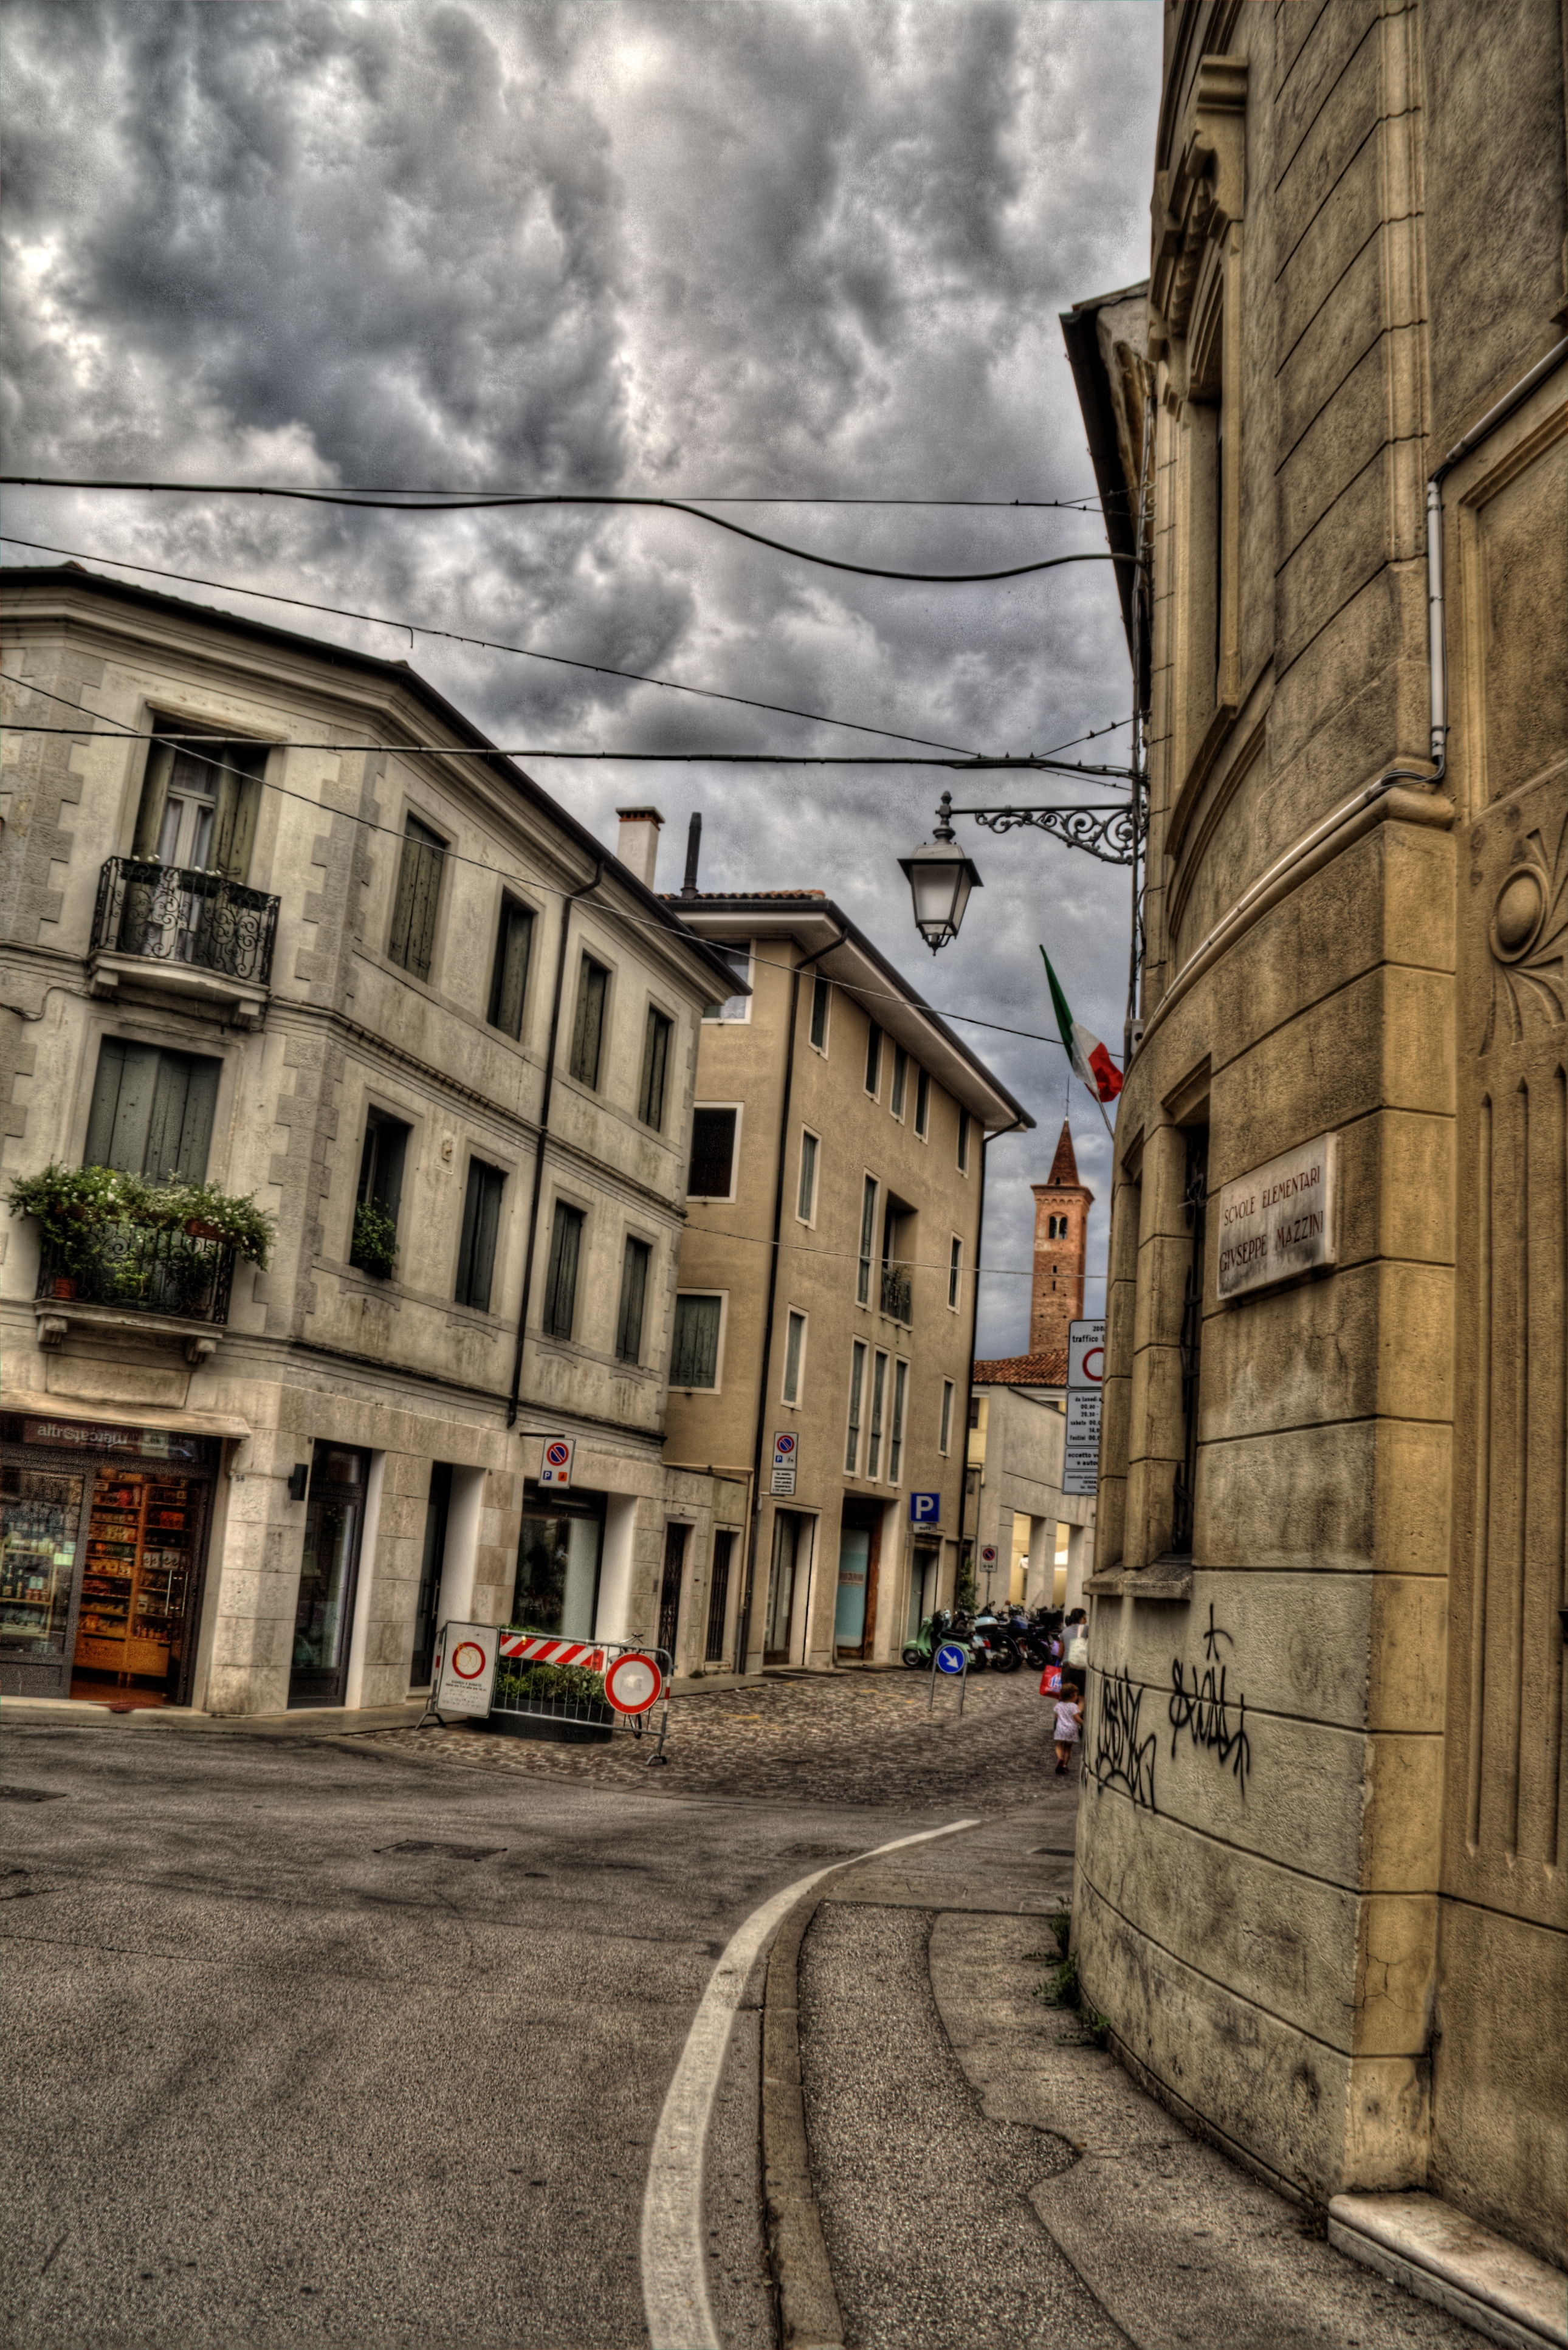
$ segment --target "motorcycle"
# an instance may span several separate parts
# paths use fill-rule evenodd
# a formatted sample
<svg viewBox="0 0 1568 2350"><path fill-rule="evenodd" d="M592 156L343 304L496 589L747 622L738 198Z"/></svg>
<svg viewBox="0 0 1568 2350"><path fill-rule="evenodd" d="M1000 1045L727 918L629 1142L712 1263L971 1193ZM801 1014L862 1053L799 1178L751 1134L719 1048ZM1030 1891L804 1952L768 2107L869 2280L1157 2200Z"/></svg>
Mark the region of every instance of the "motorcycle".
<svg viewBox="0 0 1568 2350"><path fill-rule="evenodd" d="M1013 1630L1011 1620L993 1609L987 1608L981 1611L975 1617L975 1638L984 1646L988 1669L1006 1674L1016 1671L1024 1660L1023 1647Z"/></svg>
<svg viewBox="0 0 1568 2350"><path fill-rule="evenodd" d="M957 1642L968 1650L970 1672L985 1669L990 1660L983 1645L977 1640L968 1617L961 1613L938 1609L922 1621L917 1639L903 1648L900 1660L909 1669L931 1669L935 1649L945 1642Z"/></svg>

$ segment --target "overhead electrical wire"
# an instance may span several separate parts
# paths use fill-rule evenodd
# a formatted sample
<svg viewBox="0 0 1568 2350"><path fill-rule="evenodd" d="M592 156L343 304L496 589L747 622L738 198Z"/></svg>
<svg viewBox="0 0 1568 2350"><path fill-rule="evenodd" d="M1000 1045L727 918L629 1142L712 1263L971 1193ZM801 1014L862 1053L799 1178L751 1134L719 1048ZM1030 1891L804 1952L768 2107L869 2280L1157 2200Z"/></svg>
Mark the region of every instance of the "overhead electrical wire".
<svg viewBox="0 0 1568 2350"><path fill-rule="evenodd" d="M104 564L163 578L281 603L294 608L347 618L483 650L501 651L629 681L640 682L691 695L911 743L927 748L950 750L967 757L979 755L958 746L862 722L857 722L666 679L419 623L338 607L137 562L120 556L92 554L0 532L0 542L60 555L78 561ZM1130 718L1122 718L1055 746L1042 756L1050 756L1130 724Z"/></svg>
<svg viewBox="0 0 1568 2350"><path fill-rule="evenodd" d="M711 494L688 491L680 494L684 501L711 505L799 504L803 505L971 509L992 511L1050 511L1096 512L1104 503L1098 492L1070 499L982 499L790 494ZM412 489L383 484L334 484L342 494L358 498L370 496L413 497L441 501L474 500L483 502L529 494L493 490L420 488ZM16 477L41 486L125 486L120 484L75 483L63 477ZM278 494L294 485L246 484L263 494ZM1116 499L1132 495L1129 491L1112 492Z"/></svg>
<svg viewBox="0 0 1568 2350"><path fill-rule="evenodd" d="M403 494L389 498L342 492L236 484L103 480L0 473L0 484L171 494L267 497L353 510L416 513L495 512L571 506L668 511L681 514L776 552L815 566L863 577L917 584L982 584L1027 576L1083 561L1137 563L1141 558L1111 551L1084 551L985 571L931 573L852 563L778 541L698 506L673 499L618 494L541 493L432 499Z"/></svg>
<svg viewBox="0 0 1568 2350"><path fill-rule="evenodd" d="M928 748L959 750L957 746L894 730L669 680L422 624L319 602L131 561L119 556L94 555L0 532L0 542L65 556L83 562L106 564L155 577L270 600L296 608L348 618L407 632L496 651L733 704L920 744Z"/></svg>
<svg viewBox="0 0 1568 2350"><path fill-rule="evenodd" d="M213 736L186 737L109 724L107 728L50 727L6 719L0 723L0 731L114 740L174 742L186 754L213 771L255 781L246 771L192 747L193 741L213 740ZM343 816L366 829L401 840L405 836L396 827L349 811L333 808L318 799L263 776L262 787L309 808L317 815ZM400 759L409 750L437 750L443 755L481 759L498 754L470 747L293 743L275 746L293 749L365 750ZM443 858L548 895L565 897L569 894L530 875L514 874L484 858L473 858L447 847ZM936 1017L1065 1049L1060 1037L1023 1030L971 1015L924 1006ZM831 985L857 997L907 1003L909 999L895 991L844 983L826 974ZM34 681L7 675L5 681L71 709L81 706ZM618 917L632 925L665 932L667 926L623 911ZM753 961L762 967L793 972L796 967L753 956ZM679 897L668 900L678 915Z"/></svg>

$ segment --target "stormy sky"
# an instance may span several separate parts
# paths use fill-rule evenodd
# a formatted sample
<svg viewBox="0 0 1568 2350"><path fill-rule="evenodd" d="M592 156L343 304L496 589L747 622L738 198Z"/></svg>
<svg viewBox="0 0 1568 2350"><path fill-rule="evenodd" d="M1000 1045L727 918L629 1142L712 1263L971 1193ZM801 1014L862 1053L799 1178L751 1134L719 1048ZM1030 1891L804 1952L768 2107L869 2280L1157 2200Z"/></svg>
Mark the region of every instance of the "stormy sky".
<svg viewBox="0 0 1568 2350"><path fill-rule="evenodd" d="M0 5L0 91L5 120L4 424L6 469L87 475L769 498L1075 499L1094 490L1057 313L1144 276L1161 17L1152 0L44 0ZM1044 750L1127 715L1129 672L1108 564L981 587L919 588L816 570L671 515L586 511L405 517L94 492L9 492L5 530L70 549L369 610L986 750ZM934 961L916 937L897 858L926 836L943 776L928 771L589 767L535 761L531 772L608 842L617 802L654 802L669 818L660 882L676 888L688 814L702 809L704 887L826 889L939 1007L1043 1033L1053 1029L1035 941L1045 941L1079 1016L1119 1054L1127 972L1127 876L1033 835L964 834L985 879L960 941ZM798 752L879 748L867 737L432 639L153 581L412 663L504 744ZM776 503L725 511L774 536L898 569L975 569L1106 544L1095 515ZM1065 1057L1055 1045L962 1028L1041 1128L993 1146L985 1258L1027 1268L1033 1201L1064 1113ZM1075 1087L1072 1112L1084 1178L1098 1191L1091 1263L1103 1267L1109 1149L1095 1105ZM978 1351L1010 1354L1027 1345L1027 1281L985 1283ZM1127 728L1075 756L1125 756ZM7 543L5 561L49 560Z"/></svg>

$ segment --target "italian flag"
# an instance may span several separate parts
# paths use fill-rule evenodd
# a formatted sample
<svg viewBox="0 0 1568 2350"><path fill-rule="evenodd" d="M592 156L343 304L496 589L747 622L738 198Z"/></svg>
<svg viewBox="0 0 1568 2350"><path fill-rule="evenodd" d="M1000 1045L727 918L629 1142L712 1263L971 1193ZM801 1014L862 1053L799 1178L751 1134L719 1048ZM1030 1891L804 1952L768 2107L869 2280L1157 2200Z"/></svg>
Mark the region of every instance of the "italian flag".
<svg viewBox="0 0 1568 2350"><path fill-rule="evenodd" d="M1061 1038L1074 1070L1101 1104L1114 1100L1122 1089L1123 1080L1104 1043L1074 1019L1061 986L1042 945L1042 951Z"/></svg>

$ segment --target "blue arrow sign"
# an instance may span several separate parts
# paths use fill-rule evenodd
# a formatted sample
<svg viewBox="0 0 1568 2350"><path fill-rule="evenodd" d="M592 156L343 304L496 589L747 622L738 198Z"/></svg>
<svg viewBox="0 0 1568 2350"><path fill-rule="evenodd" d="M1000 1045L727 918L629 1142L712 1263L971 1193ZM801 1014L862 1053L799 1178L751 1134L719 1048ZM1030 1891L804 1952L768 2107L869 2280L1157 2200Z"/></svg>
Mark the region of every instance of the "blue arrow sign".
<svg viewBox="0 0 1568 2350"><path fill-rule="evenodd" d="M961 1675L966 1669L967 1655L963 1648L954 1643L942 1643L937 1649L934 1661L938 1669L947 1676Z"/></svg>

